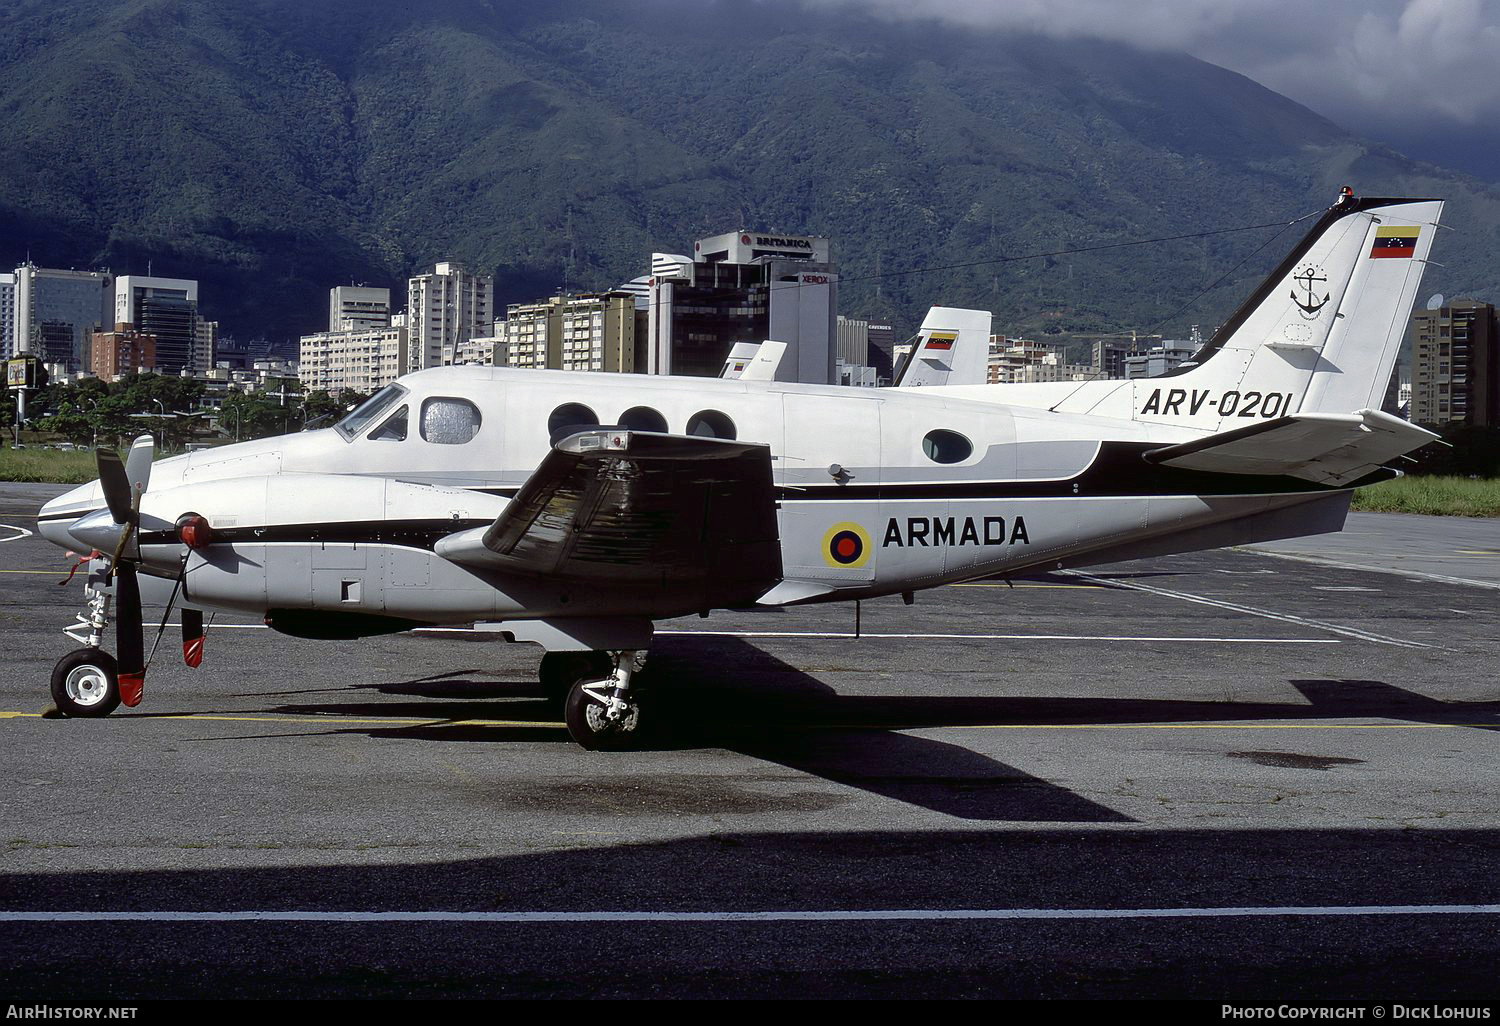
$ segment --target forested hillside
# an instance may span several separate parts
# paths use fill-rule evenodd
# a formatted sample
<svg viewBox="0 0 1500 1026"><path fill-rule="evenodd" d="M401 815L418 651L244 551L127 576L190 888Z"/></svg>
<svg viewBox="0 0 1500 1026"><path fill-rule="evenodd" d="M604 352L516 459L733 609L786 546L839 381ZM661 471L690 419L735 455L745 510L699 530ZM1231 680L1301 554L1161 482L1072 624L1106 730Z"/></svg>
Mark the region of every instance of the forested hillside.
<svg viewBox="0 0 1500 1026"><path fill-rule="evenodd" d="M1295 234L1274 240L1189 310L1176 310L1274 235L1274 229L1081 255L909 273L927 268L1291 219L1330 202L1345 181L1364 193L1439 195L1452 199L1426 291L1496 297L1500 195L1491 187L1357 140L1308 110L1237 75L1191 58L870 19L813 15L789 0L753 4L565 1L540 7L506 1L14 0L0 8L0 261L86 267L200 277L205 311L238 336L290 337L322 326L328 287L353 280L396 285L425 264L450 257L496 274L501 300L531 299L561 285L600 288L646 272L650 250L684 251L697 236L742 226L831 236L845 277L842 310L890 317L910 329L929 303L991 306L999 330L1058 333L1215 324Z"/></svg>

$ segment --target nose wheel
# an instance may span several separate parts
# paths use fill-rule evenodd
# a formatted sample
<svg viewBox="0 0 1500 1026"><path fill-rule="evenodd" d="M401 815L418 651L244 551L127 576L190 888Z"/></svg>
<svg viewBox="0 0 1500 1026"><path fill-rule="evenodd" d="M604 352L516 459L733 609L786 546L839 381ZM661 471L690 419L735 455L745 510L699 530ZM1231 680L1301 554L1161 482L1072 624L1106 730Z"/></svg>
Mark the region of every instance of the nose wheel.
<svg viewBox="0 0 1500 1026"><path fill-rule="evenodd" d="M94 718L107 716L117 708L121 701L116 660L103 650L89 647L76 650L63 657L54 668L51 679L51 695L58 710L68 717Z"/></svg>

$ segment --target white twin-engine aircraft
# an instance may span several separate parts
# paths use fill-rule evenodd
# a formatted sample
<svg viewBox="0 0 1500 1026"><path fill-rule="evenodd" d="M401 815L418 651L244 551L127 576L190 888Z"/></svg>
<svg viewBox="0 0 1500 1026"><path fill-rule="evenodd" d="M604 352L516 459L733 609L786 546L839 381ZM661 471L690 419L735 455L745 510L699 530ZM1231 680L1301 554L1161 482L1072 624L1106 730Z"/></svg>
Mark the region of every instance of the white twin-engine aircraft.
<svg viewBox="0 0 1500 1026"><path fill-rule="evenodd" d="M204 610L249 613L296 637L344 639L429 625L471 624L546 647L540 677L562 702L570 735L586 748L623 747L640 736L641 708L633 676L653 636L653 621L717 608L853 600L930 588L985 576L1087 565L1340 530L1354 487L1396 475L1383 465L1437 436L1378 411L1443 205L1435 199L1357 199L1345 194L1190 363L1161 378L1024 385L931 385L870 390L779 383L765 378L687 379L466 366L424 370L386 387L334 427L152 461L150 438L137 439L126 460L101 452L100 479L57 498L40 511L40 533L63 548L92 550L86 610L70 635L85 645L56 664L51 693L63 714L95 717L140 701L145 664L141 600L182 610L184 656L192 666L202 657ZM99 648L111 615L117 623L117 658Z"/></svg>

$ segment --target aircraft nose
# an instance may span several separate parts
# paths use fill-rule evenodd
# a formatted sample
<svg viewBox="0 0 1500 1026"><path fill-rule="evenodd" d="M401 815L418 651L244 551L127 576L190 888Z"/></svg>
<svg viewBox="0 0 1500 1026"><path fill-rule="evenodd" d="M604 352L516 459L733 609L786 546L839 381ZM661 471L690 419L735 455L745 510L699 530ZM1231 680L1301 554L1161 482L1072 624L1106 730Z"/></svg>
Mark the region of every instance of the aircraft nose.
<svg viewBox="0 0 1500 1026"><path fill-rule="evenodd" d="M47 502L38 513L38 532L43 538L64 549L75 549L78 543L69 532L74 523L81 517L85 516L104 506L102 490L98 482L94 481L74 488Z"/></svg>

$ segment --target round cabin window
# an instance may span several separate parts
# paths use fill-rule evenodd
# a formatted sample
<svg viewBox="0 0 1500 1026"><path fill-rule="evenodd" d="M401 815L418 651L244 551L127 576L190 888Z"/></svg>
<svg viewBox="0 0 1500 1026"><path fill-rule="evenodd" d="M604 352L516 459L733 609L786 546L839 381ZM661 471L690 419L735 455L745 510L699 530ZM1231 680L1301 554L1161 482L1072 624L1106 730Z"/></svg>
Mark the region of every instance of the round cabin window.
<svg viewBox="0 0 1500 1026"><path fill-rule="evenodd" d="M940 464L956 464L968 459L972 453L972 445L967 438L953 431L938 429L930 432L923 438L923 452L931 460Z"/></svg>
<svg viewBox="0 0 1500 1026"><path fill-rule="evenodd" d="M695 413L687 422L687 434L696 436L733 440L737 437L734 422L724 413L712 409Z"/></svg>
<svg viewBox="0 0 1500 1026"><path fill-rule="evenodd" d="M576 403L567 403L556 408L549 417L548 424L549 437L554 444L561 437L599 425L598 417L589 407Z"/></svg>
<svg viewBox="0 0 1500 1026"><path fill-rule="evenodd" d="M667 433L668 425L665 417L655 409L643 406L633 408L620 415L618 425L634 431Z"/></svg>

